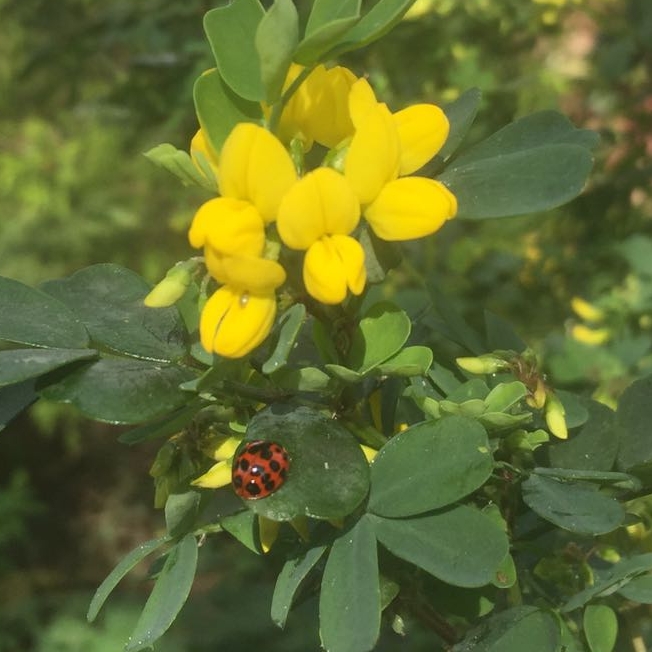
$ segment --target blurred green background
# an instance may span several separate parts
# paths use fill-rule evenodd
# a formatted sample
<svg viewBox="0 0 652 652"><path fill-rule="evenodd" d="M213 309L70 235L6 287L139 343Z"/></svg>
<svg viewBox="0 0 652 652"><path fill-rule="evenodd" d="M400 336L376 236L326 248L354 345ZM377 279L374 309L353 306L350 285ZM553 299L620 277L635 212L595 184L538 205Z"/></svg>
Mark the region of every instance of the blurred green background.
<svg viewBox="0 0 652 652"><path fill-rule="evenodd" d="M358 74L368 74L377 91L394 108L419 100L445 103L473 85L482 89L484 101L468 142L484 137L515 118L539 109L558 108L579 125L597 130L602 137L591 182L582 197L552 213L476 223L451 221L437 236L409 251L415 270L432 272L471 322L479 322L486 307L514 324L524 339L539 351L555 384L591 394L612 405L630 380L649 372L652 319L652 4L647 0L419 0L408 17L388 37L344 60ZM141 154L162 141L184 149L197 126L192 103L193 79L213 64L200 21L213 4L205 1L121 0L0 0L0 274L34 285L94 263L110 261L130 267L154 283L173 263L191 254L184 232L203 195L184 188ZM111 599L103 617L93 627L85 624L85 612L93 590L126 551L162 531L163 519L152 507L153 487L147 473L157 445L129 449L115 441L120 429L87 422L65 407L38 404L0 434L0 652L112 651L121 649L147 596L146 568L139 568ZM274 629L267 615L278 559L261 560L224 537L216 537L201 551L201 571L186 608L158 649L185 652L219 649L318 650L315 604L302 605L284 634ZM387 632L379 649L432 649L426 637L405 641ZM601 309L599 317L572 313L570 300L579 295ZM600 345L586 342L597 332Z"/></svg>

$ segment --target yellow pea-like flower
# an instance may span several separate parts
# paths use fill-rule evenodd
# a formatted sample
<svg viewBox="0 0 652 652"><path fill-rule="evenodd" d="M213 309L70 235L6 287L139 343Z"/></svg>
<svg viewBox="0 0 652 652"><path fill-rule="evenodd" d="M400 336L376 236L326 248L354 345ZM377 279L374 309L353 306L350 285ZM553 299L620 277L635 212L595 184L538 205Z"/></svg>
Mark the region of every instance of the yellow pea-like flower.
<svg viewBox="0 0 652 652"><path fill-rule="evenodd" d="M199 330L201 343L206 350L228 358L240 358L256 348L268 335L275 318L277 307L275 293L258 295L225 285L220 288L208 299L201 314Z"/></svg>

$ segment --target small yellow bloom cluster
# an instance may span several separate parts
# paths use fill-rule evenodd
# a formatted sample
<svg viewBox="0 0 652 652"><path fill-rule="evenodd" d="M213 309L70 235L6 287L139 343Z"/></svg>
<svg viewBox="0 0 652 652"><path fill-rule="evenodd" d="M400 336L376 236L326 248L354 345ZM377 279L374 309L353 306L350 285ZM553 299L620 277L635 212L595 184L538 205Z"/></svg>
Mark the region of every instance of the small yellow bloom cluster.
<svg viewBox="0 0 652 652"><path fill-rule="evenodd" d="M241 358L261 343L269 333L276 315L276 290L286 282L286 272L278 261L281 247L303 252L303 282L309 295L325 305L344 302L349 292L360 296L366 284L365 253L355 234L362 218L379 238L389 241L409 240L432 234L457 212L456 198L440 181L411 175L437 154L448 136L449 124L444 112L435 105L419 103L394 114L376 98L368 82L342 67L328 69L321 65L308 74L283 107L275 135L264 126L248 122L236 124L218 153L211 150L200 129L191 145L191 155L204 174L214 175L220 195L204 203L195 214L188 236L192 247L203 248L207 270L220 286L204 305L200 323L200 338L205 350L230 358ZM330 150L322 165L300 175L285 144L298 141L306 152L316 143ZM293 64L285 86L289 89L305 71Z"/></svg>

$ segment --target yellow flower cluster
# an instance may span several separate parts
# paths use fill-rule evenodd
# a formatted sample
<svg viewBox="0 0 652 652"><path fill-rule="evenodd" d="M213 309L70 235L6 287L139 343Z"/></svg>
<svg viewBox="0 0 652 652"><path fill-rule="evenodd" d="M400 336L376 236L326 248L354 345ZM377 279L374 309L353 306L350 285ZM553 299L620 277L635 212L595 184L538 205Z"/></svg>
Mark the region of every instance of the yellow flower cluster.
<svg viewBox="0 0 652 652"><path fill-rule="evenodd" d="M285 104L275 133L255 123L237 123L218 153L211 150L200 130L191 143L191 155L204 174L214 174L220 194L202 205L195 215L188 235L192 247L203 248L207 270L220 286L204 305L200 323L200 338L205 350L230 358L241 358L261 343L269 333L276 315L276 291L286 280L286 272L277 260L282 246L303 252L303 280L307 293L323 304L338 304L349 294L360 295L366 285L365 254L354 234L362 218L379 238L390 241L408 240L432 234L457 212L456 198L441 182L412 175L438 152L448 136L449 124L443 110L432 104L417 104L393 114L384 103L378 102L368 82L342 67L328 68L316 66ZM307 152L315 142L330 150L323 165L299 175L285 144L297 139ZM293 65L285 85L290 88L303 70Z"/></svg>

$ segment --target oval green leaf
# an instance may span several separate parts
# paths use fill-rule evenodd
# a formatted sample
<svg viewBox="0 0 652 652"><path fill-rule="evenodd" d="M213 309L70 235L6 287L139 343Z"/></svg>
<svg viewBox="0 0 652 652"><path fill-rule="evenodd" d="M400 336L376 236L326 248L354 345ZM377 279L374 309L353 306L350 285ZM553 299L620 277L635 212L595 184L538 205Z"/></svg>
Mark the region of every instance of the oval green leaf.
<svg viewBox="0 0 652 652"><path fill-rule="evenodd" d="M35 381L31 379L24 382L0 388L0 431L4 430L8 423L26 408L37 400L38 396L34 390Z"/></svg>
<svg viewBox="0 0 652 652"><path fill-rule="evenodd" d="M111 572L101 584L96 591L91 601L87 614L87 619L90 623L95 619L99 611L110 594L124 576L128 573L141 561L147 556L169 541L169 537L165 536L157 539L150 540L138 546L126 555Z"/></svg>
<svg viewBox="0 0 652 652"><path fill-rule="evenodd" d="M160 417L184 405L188 400L188 394L179 389L179 385L195 376L195 372L190 369L170 364L157 364L149 361L124 358L105 358L74 371L58 382L42 389L40 393L42 397L58 402L72 403L85 414L94 419L111 423L137 424Z"/></svg>
<svg viewBox="0 0 652 652"><path fill-rule="evenodd" d="M396 354L408 339L411 329L411 322L407 314L397 306L388 302L380 302L370 307L361 320L353 335L350 354L349 367L361 374L367 373Z"/></svg>
<svg viewBox="0 0 652 652"><path fill-rule="evenodd" d="M217 187L215 181L204 175L200 171L193 161L188 152L179 149L168 143L158 145L144 153L144 156L155 164L168 171L180 179L185 186L199 186L213 193L217 193Z"/></svg>
<svg viewBox="0 0 652 652"><path fill-rule="evenodd" d="M652 604L652 575L646 574L633 579L619 590L618 593L623 597L629 600L643 604Z"/></svg>
<svg viewBox="0 0 652 652"><path fill-rule="evenodd" d="M173 622L187 599L195 576L198 553L196 540L192 534L188 534L176 545L169 551L164 565L158 576L151 594L148 599L131 636L125 647L125 652L136 652L145 648L151 648L154 642L164 634Z"/></svg>
<svg viewBox="0 0 652 652"><path fill-rule="evenodd" d="M247 100L259 102L265 100L265 92L261 75L260 61L255 41L256 31L265 14L263 7L258 0L232 0L229 4L210 10L204 15L204 29L214 55L219 73L228 86L239 96Z"/></svg>
<svg viewBox="0 0 652 652"><path fill-rule="evenodd" d="M477 627L469 632L463 641L454 647L452 652L558 652L560 644L560 629L556 618L550 613L543 611L531 606L520 606L490 617Z"/></svg>
<svg viewBox="0 0 652 652"><path fill-rule="evenodd" d="M412 427L391 438L381 449L371 465L371 486L369 502L370 511L385 517L403 517L421 513L448 505L471 493L483 484L492 473L493 463L486 431L475 419L459 416L450 416L437 421L427 421Z"/></svg>
<svg viewBox="0 0 652 652"><path fill-rule="evenodd" d="M220 151L224 142L231 131L239 122L248 122L257 121L262 115L260 104L243 99L234 93L225 83L216 68L202 74L195 82L193 89L193 98L198 119L205 136L213 147L216 152Z"/></svg>
<svg viewBox="0 0 652 652"><path fill-rule="evenodd" d="M322 579L319 605L320 625L320 634L322 645L327 652L359 652L373 649L379 636L381 615L380 594L377 554L377 545L372 524L364 516L350 529L345 531L332 544Z"/></svg>
<svg viewBox="0 0 652 652"><path fill-rule="evenodd" d="M594 535L611 532L623 523L625 516L624 508L614 499L602 493L593 485L585 483L563 482L554 478L532 473L528 479L522 483L523 500L531 509L544 519L562 528L575 533Z"/></svg>
<svg viewBox="0 0 652 652"><path fill-rule="evenodd" d="M247 507L257 513L274 520L289 520L297 516L304 515L320 519L340 519L351 513L367 495L369 484L369 469L367 461L356 439L338 422L306 407L295 408L279 404L262 411L251 420L246 433L246 440L264 439L277 442L288 451L291 461L288 479L277 491L262 499L246 501Z"/></svg>
<svg viewBox="0 0 652 652"><path fill-rule="evenodd" d="M391 553L419 567L447 583L463 587L478 587L492 582L508 551L509 543L503 528L490 517L471 507L463 505L423 516L400 519L390 519L369 515L378 539Z"/></svg>
<svg viewBox="0 0 652 652"><path fill-rule="evenodd" d="M0 277L0 304L3 308L0 312L0 340L33 346L61 348L83 348L88 345L89 339L86 330L73 309L46 293L5 277Z"/></svg>
<svg viewBox="0 0 652 652"><path fill-rule="evenodd" d="M321 558L327 549L324 544L307 549L297 556L288 560L283 567L276 581L271 607L271 617L274 623L280 627L284 627L296 593L304 579Z"/></svg>
<svg viewBox="0 0 652 652"><path fill-rule="evenodd" d="M431 349L425 346L411 346L403 349L393 356L375 368L375 372L384 375L391 375L407 377L426 374L433 362L433 354Z"/></svg>
<svg viewBox="0 0 652 652"><path fill-rule="evenodd" d="M652 375L633 382L623 393L620 398L616 414L616 426L619 443L618 456L618 466L624 471L652 463L652 438L650 434L652 427L652 402L650 398L652 394Z"/></svg>
<svg viewBox="0 0 652 652"><path fill-rule="evenodd" d="M56 369L78 361L91 359L97 357L98 351L86 349L14 349L6 351L0 351L0 387L20 382L32 378L37 377Z"/></svg>
<svg viewBox="0 0 652 652"><path fill-rule="evenodd" d="M274 350L272 354L262 365L262 372L265 374L270 374L282 368L287 362L289 356L292 351L301 328L306 318L306 310L304 304L298 303L289 308L280 318L278 326L276 329L278 339Z"/></svg>
<svg viewBox="0 0 652 652"><path fill-rule="evenodd" d="M134 272L114 264L99 264L81 270L67 278L43 284L44 291L64 303L78 314L95 345L130 356L151 360L168 361L177 359L187 354L186 331L175 307L155 309L146 307L142 302L152 287Z"/></svg>
<svg viewBox="0 0 652 652"><path fill-rule="evenodd" d="M584 633L590 648L591 652L612 652L616 641L618 630L618 624L615 612L608 605L589 605L584 609L583 620L583 625Z"/></svg>

